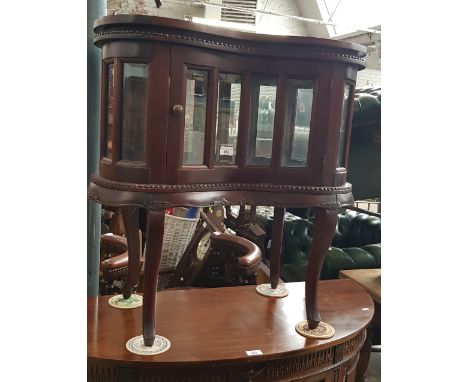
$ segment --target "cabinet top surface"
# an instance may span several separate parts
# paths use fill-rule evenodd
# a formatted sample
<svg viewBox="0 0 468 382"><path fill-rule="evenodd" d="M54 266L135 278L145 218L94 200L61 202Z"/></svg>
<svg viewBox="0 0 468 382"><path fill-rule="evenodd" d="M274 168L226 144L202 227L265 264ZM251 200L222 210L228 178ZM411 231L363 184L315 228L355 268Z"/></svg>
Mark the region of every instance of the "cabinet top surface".
<svg viewBox="0 0 468 382"><path fill-rule="evenodd" d="M158 294L156 305L157 314L156 333L170 339L171 347L167 352L153 356L138 356L127 351L125 347L127 340L141 334L141 318L142 308L117 310L108 305L109 296L88 299L88 358L118 360L127 362L172 363L186 362L190 363L231 361L236 360L240 362L251 360L245 351L254 350L261 350L263 354L260 358L271 359L279 358L287 354L294 355L328 348L344 342L365 328L373 316L373 302L363 288L350 280L320 281L318 291L318 303L323 321L332 325L336 332L332 338L323 340L307 339L296 333L294 325L305 319L304 294L304 283L286 283L290 295L281 299L266 298L256 293L255 286L164 291Z"/></svg>
<svg viewBox="0 0 468 382"><path fill-rule="evenodd" d="M94 24L95 42L99 46L110 34L114 40L117 36L128 38L130 34L136 39L160 39L165 40L178 39L180 43L191 45L195 43L216 44L220 49L233 48L250 51L267 47L274 48L276 44L278 49L284 47L298 49L310 49L319 50L322 55L330 54L330 51L334 51L347 58L352 58L356 60L363 66L367 49L362 45L320 38L301 36L286 36L259 34L238 31L229 29L198 24L182 20L154 16L138 15L109 15L96 20Z"/></svg>

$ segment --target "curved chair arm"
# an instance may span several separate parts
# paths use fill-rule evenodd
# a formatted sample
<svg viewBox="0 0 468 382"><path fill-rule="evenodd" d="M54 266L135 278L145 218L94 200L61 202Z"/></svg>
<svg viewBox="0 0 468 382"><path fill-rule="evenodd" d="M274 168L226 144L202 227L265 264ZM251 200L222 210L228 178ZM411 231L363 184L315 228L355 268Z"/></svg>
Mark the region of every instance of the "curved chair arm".
<svg viewBox="0 0 468 382"><path fill-rule="evenodd" d="M128 253L127 251L119 255L105 260L101 264L101 269L104 280L112 285L112 282L126 276L128 271ZM140 259L139 271L140 269L140 272L144 261L142 256Z"/></svg>
<svg viewBox="0 0 468 382"><path fill-rule="evenodd" d="M121 254L128 250L127 241L126 237L118 235L113 235L105 234L101 236L100 241L101 249L101 253L103 252L107 254Z"/></svg>
<svg viewBox="0 0 468 382"><path fill-rule="evenodd" d="M231 251L231 255L238 258L238 262L237 264L239 272L244 276L249 276L255 273L258 269L262 256L261 250L257 245L246 239L229 233L222 233L214 232L211 237L211 243L213 250L225 251L227 250Z"/></svg>
<svg viewBox="0 0 468 382"><path fill-rule="evenodd" d="M115 280L117 280L127 276L128 270L128 251L127 238L119 235L101 235L101 253L105 253L109 256L101 262L100 267L103 280L110 285ZM144 260L140 251L140 261L139 270L141 271L144 261ZM140 247L141 249L141 242L142 238L141 231L139 231Z"/></svg>

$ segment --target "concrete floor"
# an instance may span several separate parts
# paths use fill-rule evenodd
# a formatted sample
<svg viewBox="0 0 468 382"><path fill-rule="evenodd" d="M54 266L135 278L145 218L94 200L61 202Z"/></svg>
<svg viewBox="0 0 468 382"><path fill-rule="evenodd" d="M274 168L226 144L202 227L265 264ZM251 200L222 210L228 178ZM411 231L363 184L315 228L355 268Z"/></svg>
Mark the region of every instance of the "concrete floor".
<svg viewBox="0 0 468 382"><path fill-rule="evenodd" d="M380 351L372 351L370 358L369 365L367 371L367 375L364 381L365 382L380 382L381 380L381 355Z"/></svg>

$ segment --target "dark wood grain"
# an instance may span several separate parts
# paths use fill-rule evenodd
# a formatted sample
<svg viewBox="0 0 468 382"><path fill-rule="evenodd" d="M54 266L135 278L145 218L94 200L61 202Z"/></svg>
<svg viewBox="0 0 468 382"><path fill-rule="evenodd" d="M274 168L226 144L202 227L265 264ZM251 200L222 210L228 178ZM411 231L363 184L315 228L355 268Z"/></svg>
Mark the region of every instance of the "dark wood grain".
<svg viewBox="0 0 468 382"><path fill-rule="evenodd" d="M127 207L122 207L122 215L125 227L127 237L128 249L128 271L122 292L124 298L129 298L131 295L138 281L140 271L141 249L141 245L139 231L139 209L136 207Z"/></svg>
<svg viewBox="0 0 468 382"><path fill-rule="evenodd" d="M164 233L165 210L149 210L147 220L147 246L144 279L144 291L143 296L145 302L143 308L143 315L142 319L143 333L146 346L152 346L155 336L155 310L156 290L161 257L161 253Z"/></svg>
<svg viewBox="0 0 468 382"><path fill-rule="evenodd" d="M280 274L280 266L282 246L283 231L285 208L279 207L275 207L274 212L272 234L272 239L270 252L271 288L276 289L278 285Z"/></svg>
<svg viewBox="0 0 468 382"><path fill-rule="evenodd" d="M318 292L317 288L321 269L326 252L330 245L331 240L335 232L337 220L337 211L330 211L320 208L314 208L314 238L309 250L308 263L306 274L306 292L305 290L307 319L309 328L316 328L322 319L318 308Z"/></svg>
<svg viewBox="0 0 468 382"><path fill-rule="evenodd" d="M227 368L234 365L239 371L249 364L251 370L260 370L259 380L272 380L277 378L265 379L269 367L277 361L287 363L288 359L315 354L320 351L334 353L331 360L318 362L313 372L319 375L326 368L354 359L365 339L365 328L373 316L373 302L365 290L350 280L330 280L319 283L318 295L323 319L334 327L336 332L332 338L324 340L308 339L296 333L294 325L306 317L304 306L304 283L288 283L289 296L282 299L266 298L257 294L254 286L166 291L159 292L155 307L158 311L158 334L170 339L171 347L167 352L153 356L140 356L128 352L125 347L127 340L140 334L139 328L143 309L119 310L108 305L106 297L88 298L88 366L103 365L110 368L121 367L167 370L198 368L216 367ZM246 350L261 350L264 355L252 357L246 355Z"/></svg>
<svg viewBox="0 0 468 382"><path fill-rule="evenodd" d="M355 44L306 37L258 35L205 26L172 19L149 16L116 15L105 17L95 22L95 44L103 49L103 62L114 64L115 76L113 95L112 158L101 158L98 175L92 176L88 191L88 197L108 206L149 209L148 246L144 283L145 300L143 330L146 342L151 344L155 325L154 302L163 231L164 209L173 206L188 206L201 207L235 205L271 205L279 211L287 207L316 207L318 216L328 216L317 227L321 238L314 245L308 270L307 317L311 325L319 319L316 303L316 286L325 248L329 245L332 222L338 208L353 204L351 187L346 181L346 169L336 169L339 132L342 115L343 87L348 82L353 95L357 72L364 68L366 48ZM303 167L286 167L281 162L288 80L315 81L307 160ZM134 161L122 160L122 108L124 96L122 69L125 62L145 62L148 66L145 116L137 116L145 121L144 160ZM184 113L171 112L176 104L185 107L187 68L197 68L209 72L203 165L183 165L185 121ZM219 73L235 73L242 77L236 165L214 166L217 101ZM258 104L249 102L259 90L250 78L272 79L277 83L275 120L272 141L271 165L247 165L249 124L258 114ZM281 243L281 229L277 228L273 246L271 285L276 285L279 275L278 261ZM107 115L106 86L101 87L101 115ZM350 101L347 125L352 115L352 105ZM344 151L350 143L348 135ZM275 225L280 228L280 221L276 219ZM134 278L131 270L129 284ZM102 129L107 128L102 118ZM256 142L255 136L249 142Z"/></svg>
<svg viewBox="0 0 468 382"><path fill-rule="evenodd" d="M206 40L213 36L215 38L220 36L241 42L265 44L273 43L293 46L298 45L304 49L320 46L333 49L341 49L344 51L353 53L358 57L365 57L366 51L365 47L357 44L328 39L296 36L269 35L243 32L222 28L193 23L169 18L145 16L143 15L113 15L103 17L95 21L94 26L95 32L99 32L100 29L105 30L107 27L119 24L124 26L123 30L127 30L136 25L146 26L146 30L156 27L159 27L167 32L174 31L179 32L179 36L183 36L180 31L194 32L201 41L195 38L191 40L187 38L186 44L205 46L209 46ZM110 32L108 35L97 35L94 41L99 44L112 37ZM169 34L165 36L153 36L154 39L161 38L171 41L171 36ZM227 51L230 47L227 43L224 47ZM142 37L149 38L142 33ZM230 50L235 50L235 45ZM223 49L223 45L217 48ZM177 39L177 35L172 39ZM277 52L278 55L283 52ZM251 54L255 54L254 50Z"/></svg>
<svg viewBox="0 0 468 382"><path fill-rule="evenodd" d="M153 51L153 59L149 65L148 92L148 119L146 145L147 145L146 160L152 170L151 173L151 183L157 183L164 182L166 178L166 157L168 149L167 140L168 125L170 117L169 92L169 77L167 74L170 70L170 45L166 44L155 44ZM158 108L153 106L158 104Z"/></svg>

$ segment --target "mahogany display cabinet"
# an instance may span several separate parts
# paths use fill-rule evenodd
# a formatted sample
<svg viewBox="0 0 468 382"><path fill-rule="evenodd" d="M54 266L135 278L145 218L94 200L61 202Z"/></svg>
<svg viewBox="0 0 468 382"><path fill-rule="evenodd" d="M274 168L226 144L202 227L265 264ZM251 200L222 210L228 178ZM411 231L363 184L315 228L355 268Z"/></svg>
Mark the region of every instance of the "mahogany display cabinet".
<svg viewBox="0 0 468 382"><path fill-rule="evenodd" d="M155 294L164 228L165 209L172 206L267 205L275 207L271 253L271 286L274 290L278 284L283 220L285 207L314 207L315 236L311 246L306 284L306 313L309 327L314 328L321 322L317 304L317 284L323 259L335 229L338 208L354 204L350 185L345 181L354 91L357 72L365 67L366 47L337 41L306 37L259 35L200 25L178 20L149 16L116 15L103 17L94 23L95 45L102 48L101 123L101 148L99 173L92 176L88 191L89 197L105 205L122 207L129 246L129 271L123 294L129 298L138 279L138 208L146 208L148 212L143 304L143 334L146 346L152 345L155 334Z"/></svg>

